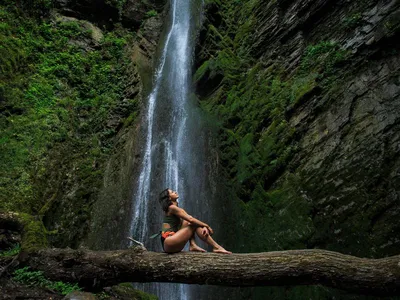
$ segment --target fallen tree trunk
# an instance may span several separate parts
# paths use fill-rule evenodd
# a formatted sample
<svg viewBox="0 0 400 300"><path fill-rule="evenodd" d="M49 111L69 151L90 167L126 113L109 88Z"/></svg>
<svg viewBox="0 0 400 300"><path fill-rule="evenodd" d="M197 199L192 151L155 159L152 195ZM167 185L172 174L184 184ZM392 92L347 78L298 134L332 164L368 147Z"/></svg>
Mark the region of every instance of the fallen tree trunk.
<svg viewBox="0 0 400 300"><path fill-rule="evenodd" d="M381 259L364 259L325 250L299 250L246 254L222 255L224 254L183 252L171 255L146 251L125 250L113 251L99 251L60 249L46 249L29 254L26 258L26 264L37 270L42 270L50 279L57 280L78 282L82 286L93 289L124 282L169 282L193 284L203 284L233 286L268 286L291 285L308 285L319 284L353 292L380 295L400 295L400 255Z"/></svg>
<svg viewBox="0 0 400 300"><path fill-rule="evenodd" d="M89 290L99 290L103 287L117 284L121 282L165 282L235 286L253 286L310 285L319 284L352 292L379 295L400 295L400 255L379 259L365 259L324 250L297 250L261 253L222 255L211 253L193 253L183 252L171 255L146 251L139 249L108 251L99 251L63 249L47 249L46 231L40 219L24 214L0 212L0 228L12 227L23 232L22 251L18 257L18 263L29 266L33 269L43 271L46 277L53 280L75 282ZM0 258L1 266L10 265L8 261Z"/></svg>

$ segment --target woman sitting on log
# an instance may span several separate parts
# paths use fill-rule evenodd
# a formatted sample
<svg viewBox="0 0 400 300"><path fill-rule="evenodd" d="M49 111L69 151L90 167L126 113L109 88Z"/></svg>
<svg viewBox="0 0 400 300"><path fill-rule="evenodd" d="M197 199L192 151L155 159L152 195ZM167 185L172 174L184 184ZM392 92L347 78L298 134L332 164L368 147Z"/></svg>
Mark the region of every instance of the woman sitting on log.
<svg viewBox="0 0 400 300"><path fill-rule="evenodd" d="M211 236L213 232L212 228L205 223L189 215L183 209L179 208L177 200L179 196L178 193L170 189L166 189L161 192L159 200L162 206L164 213L164 218L161 235L161 240L163 248L166 253L175 253L181 251L190 239L190 251L205 252L207 251L198 246L195 242L195 234L197 234L204 242L213 247L213 252L218 253L231 254L231 252L226 250L215 241Z"/></svg>

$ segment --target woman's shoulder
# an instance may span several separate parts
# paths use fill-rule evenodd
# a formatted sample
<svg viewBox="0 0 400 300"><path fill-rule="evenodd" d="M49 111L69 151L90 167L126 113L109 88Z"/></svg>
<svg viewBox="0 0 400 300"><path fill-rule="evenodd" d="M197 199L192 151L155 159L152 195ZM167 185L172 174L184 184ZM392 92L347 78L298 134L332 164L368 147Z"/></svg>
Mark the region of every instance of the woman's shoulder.
<svg viewBox="0 0 400 300"><path fill-rule="evenodd" d="M167 214L166 214L167 216L173 214L173 215L180 211L181 209L179 207L172 205L170 206L169 206Z"/></svg>

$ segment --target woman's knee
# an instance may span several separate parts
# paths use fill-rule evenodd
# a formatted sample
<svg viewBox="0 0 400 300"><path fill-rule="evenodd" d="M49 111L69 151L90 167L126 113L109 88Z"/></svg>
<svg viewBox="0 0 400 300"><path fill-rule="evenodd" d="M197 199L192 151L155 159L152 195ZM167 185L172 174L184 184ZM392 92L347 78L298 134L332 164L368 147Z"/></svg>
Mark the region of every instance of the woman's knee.
<svg viewBox="0 0 400 300"><path fill-rule="evenodd" d="M191 226L193 225L189 222L185 220L182 222L182 227L186 227Z"/></svg>
<svg viewBox="0 0 400 300"><path fill-rule="evenodd" d="M181 230L182 229L186 229L186 227L188 231L189 229L192 233L195 232L197 227L192 225L190 222L186 221L185 220L182 224Z"/></svg>

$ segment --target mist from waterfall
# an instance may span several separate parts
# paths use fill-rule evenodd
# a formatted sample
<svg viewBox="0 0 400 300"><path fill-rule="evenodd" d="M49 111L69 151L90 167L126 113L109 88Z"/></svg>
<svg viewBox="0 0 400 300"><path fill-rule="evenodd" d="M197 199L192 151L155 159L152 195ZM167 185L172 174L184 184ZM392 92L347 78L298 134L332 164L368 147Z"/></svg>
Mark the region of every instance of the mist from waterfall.
<svg viewBox="0 0 400 300"><path fill-rule="evenodd" d="M178 191L180 198L180 206L199 219L211 220L212 188L212 178L208 161L209 157L207 153L209 146L200 113L195 104L191 92L191 78L193 49L196 38L196 25L200 22L202 4L201 0L170 0L170 23L165 34L163 46L154 78L153 88L149 96L145 114L142 125L143 136L141 153L143 155L138 179L135 183L132 207L131 233L134 238L144 242L148 250L157 251L162 251L160 239L150 240L149 236L159 231L164 216L158 201L158 194L167 187ZM157 295L161 299L190 299L190 287L186 285L161 283L137 284L135 287Z"/></svg>

